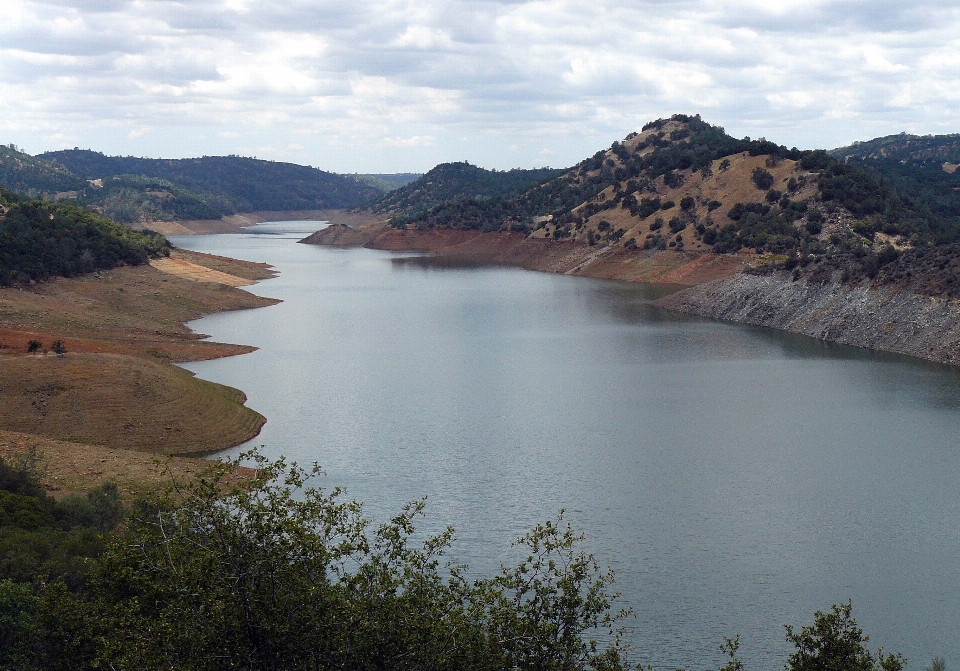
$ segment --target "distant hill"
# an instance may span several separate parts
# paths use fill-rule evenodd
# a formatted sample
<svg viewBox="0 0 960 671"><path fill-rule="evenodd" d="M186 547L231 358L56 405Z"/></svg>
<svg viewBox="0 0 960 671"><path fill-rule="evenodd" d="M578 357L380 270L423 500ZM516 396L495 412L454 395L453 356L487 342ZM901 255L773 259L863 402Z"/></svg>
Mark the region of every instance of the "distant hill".
<svg viewBox="0 0 960 671"><path fill-rule="evenodd" d="M526 170L516 169L505 171L488 170L463 162L440 164L421 177L383 196L368 206L375 212L415 218L432 208L445 203L470 201L487 202L498 202L518 192L557 176L565 171L547 168Z"/></svg>
<svg viewBox="0 0 960 671"><path fill-rule="evenodd" d="M960 134L925 136L900 134L876 139L833 150L829 154L848 164L865 170L906 199L919 215L934 220L955 220L960 218L960 172L956 169L960 163ZM953 239L952 233L940 238Z"/></svg>
<svg viewBox="0 0 960 671"><path fill-rule="evenodd" d="M353 177L368 185L378 189L385 193L395 190L421 177L423 173L396 173L394 174L354 174Z"/></svg>
<svg viewBox="0 0 960 671"><path fill-rule="evenodd" d="M129 157L110 157L98 152L74 149L41 154L37 158L64 167L85 180L91 180L133 176L164 180L176 188L189 192L221 215L262 210L289 210L353 208L371 201L383 192L354 178L327 172L312 167L233 156L217 156L187 159L152 159Z"/></svg>
<svg viewBox="0 0 960 671"><path fill-rule="evenodd" d="M89 184L66 168L35 157L18 150L14 145L0 145L0 185L30 197L55 197L57 193L82 192Z"/></svg>
<svg viewBox="0 0 960 671"><path fill-rule="evenodd" d="M136 265L148 262L150 256L169 255L169 243L157 233L135 231L107 219L98 213L73 203L55 203L25 198L0 187L0 284L45 280L55 276L74 276L123 264Z"/></svg>
<svg viewBox="0 0 960 671"><path fill-rule="evenodd" d="M934 162L960 164L960 134L916 136L902 133L897 135L886 136L863 142L856 142L852 145L835 149L828 153L841 160L890 159L905 161Z"/></svg>

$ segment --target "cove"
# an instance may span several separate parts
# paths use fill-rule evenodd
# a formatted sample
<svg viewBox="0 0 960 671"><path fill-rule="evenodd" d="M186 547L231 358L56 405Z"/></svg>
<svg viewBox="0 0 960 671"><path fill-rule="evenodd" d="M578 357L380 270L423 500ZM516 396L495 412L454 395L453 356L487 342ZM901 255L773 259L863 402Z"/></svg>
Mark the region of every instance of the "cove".
<svg viewBox="0 0 960 671"><path fill-rule="evenodd" d="M408 501L428 496L425 529L457 528L455 556L484 574L513 559L509 541L562 508L602 564L615 569L622 602L637 614L625 623L638 660L660 669L717 667L722 639L740 633L742 656L749 670L782 668L788 652L781 624L809 624L814 611L852 598L855 616L875 647L902 652L918 670L939 654L952 666L960 662L960 373L952 368L742 325L685 317L649 305L668 289L432 260L416 255L298 245L295 241L322 226L318 221L258 225L243 234L172 238L184 248L273 264L280 275L250 288L255 293L284 300L274 307L209 316L190 325L217 340L260 347L249 355L184 365L201 377L240 388L269 422L250 446L263 445L266 454L324 466L327 486L343 486L380 520Z"/></svg>

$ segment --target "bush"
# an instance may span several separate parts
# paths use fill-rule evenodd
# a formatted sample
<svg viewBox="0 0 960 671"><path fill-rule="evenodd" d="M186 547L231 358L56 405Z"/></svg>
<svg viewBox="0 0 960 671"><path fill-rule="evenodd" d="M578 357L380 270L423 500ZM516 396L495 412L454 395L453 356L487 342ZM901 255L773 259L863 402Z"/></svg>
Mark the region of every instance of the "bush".
<svg viewBox="0 0 960 671"><path fill-rule="evenodd" d="M796 650L789 658L784 671L901 671L906 661L898 654L890 654L883 656L881 648L874 656L865 645L870 640L857 625L851 614L851 603L834 605L829 613L816 611L813 624L795 631L793 627L786 625L786 640L794 645Z"/></svg>
<svg viewBox="0 0 960 671"><path fill-rule="evenodd" d="M765 191L771 188L774 183L774 179L773 175L763 168L757 166L752 173L751 178L756 187L761 190Z"/></svg>
<svg viewBox="0 0 960 671"><path fill-rule="evenodd" d="M680 204L681 210L688 211L694 208L695 204L695 199L689 196L686 196L681 199Z"/></svg>
<svg viewBox="0 0 960 671"><path fill-rule="evenodd" d="M467 580L464 567L442 560L454 535L451 528L418 544L412 541L424 502L411 503L389 521L371 530L358 503L344 500L339 489L328 492L307 486L307 480L319 473L257 458L257 477L239 487L226 484L226 465L180 487L177 502L172 493L139 505L124 531L114 539L98 565L94 598L102 610L100 668L151 670L184 667L187 660L204 669L248 668L296 670L322 668L457 669L601 669L608 671L628 668L617 637L600 644L593 632L612 627L619 616L611 612L610 571L601 571L593 557L578 549L582 539L560 518L537 526L516 542L523 560L488 579Z"/></svg>

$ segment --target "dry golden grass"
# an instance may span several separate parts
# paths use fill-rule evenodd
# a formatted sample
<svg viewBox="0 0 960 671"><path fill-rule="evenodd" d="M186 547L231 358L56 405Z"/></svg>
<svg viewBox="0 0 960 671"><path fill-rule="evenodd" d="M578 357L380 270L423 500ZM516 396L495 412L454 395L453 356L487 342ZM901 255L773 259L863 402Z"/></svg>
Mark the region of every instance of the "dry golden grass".
<svg viewBox="0 0 960 671"><path fill-rule="evenodd" d="M69 353L63 355L13 355L0 358L0 429L101 446L162 454L191 454L212 452L246 441L257 434L265 420L260 414L244 406L245 396L238 390L198 379L184 369L146 357L119 354Z"/></svg>
<svg viewBox="0 0 960 671"><path fill-rule="evenodd" d="M193 279L165 273L149 266L119 268L78 278L0 289L0 455L28 449L32 441L66 450L58 441L70 443L71 459L48 458L50 476L80 490L129 473L126 481L134 483L146 477L155 455L212 453L255 437L266 419L243 404L246 399L241 391L201 380L169 362L208 359L250 352L249 346L206 342L184 323L213 312L269 306L276 303L225 284L197 279L223 279L223 274L247 283L273 275L269 266L175 250L172 257L194 266ZM100 453L113 467L107 470L83 466ZM62 358L48 352L59 339L68 350ZM30 340L42 342L40 354L26 354ZM195 269L200 266L210 269L209 274Z"/></svg>
<svg viewBox="0 0 960 671"><path fill-rule="evenodd" d="M117 483L124 498L128 500L145 495L168 484L173 477L183 481L211 467L211 460L197 458L162 456L56 440L30 434L0 430L0 457L12 461L31 451L40 458L40 465L43 472L41 482L52 495L59 498L68 494L84 492L107 482ZM235 476L240 478L253 476L254 471L239 467Z"/></svg>

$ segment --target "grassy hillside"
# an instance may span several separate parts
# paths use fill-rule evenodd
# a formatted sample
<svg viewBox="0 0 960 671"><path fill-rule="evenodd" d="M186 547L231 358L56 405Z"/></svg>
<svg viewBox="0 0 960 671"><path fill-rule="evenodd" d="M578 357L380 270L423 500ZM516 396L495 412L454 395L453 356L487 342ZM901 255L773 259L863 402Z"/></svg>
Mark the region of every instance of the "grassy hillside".
<svg viewBox="0 0 960 671"><path fill-rule="evenodd" d="M23 198L0 187L0 284L45 280L55 276L69 277L124 264L135 265L147 263L151 256L169 254L169 243L156 233L134 231L107 219L96 212L72 203L53 203Z"/></svg>
<svg viewBox="0 0 960 671"><path fill-rule="evenodd" d="M497 200L440 194L447 199L407 216L393 216L395 227L520 231L530 237L632 250L639 254L668 249L688 253L747 253L761 256L761 263L798 268L801 275L819 264L846 278L877 277L881 267L898 259L900 252L960 242L960 213L953 184L959 177L944 171L923 173L914 167L897 179L893 167L882 173L873 165L842 161L824 151L804 151L750 138L737 139L695 116L677 115L652 122L560 175Z"/></svg>
<svg viewBox="0 0 960 671"><path fill-rule="evenodd" d="M554 177L564 171L547 168L528 170L516 169L508 171L487 170L464 162L440 164L424 175L400 188L385 195L368 207L378 213L389 213L398 218L405 217L411 220L418 220L432 209L444 204L454 207L469 206L474 203L495 204L516 193Z"/></svg>

